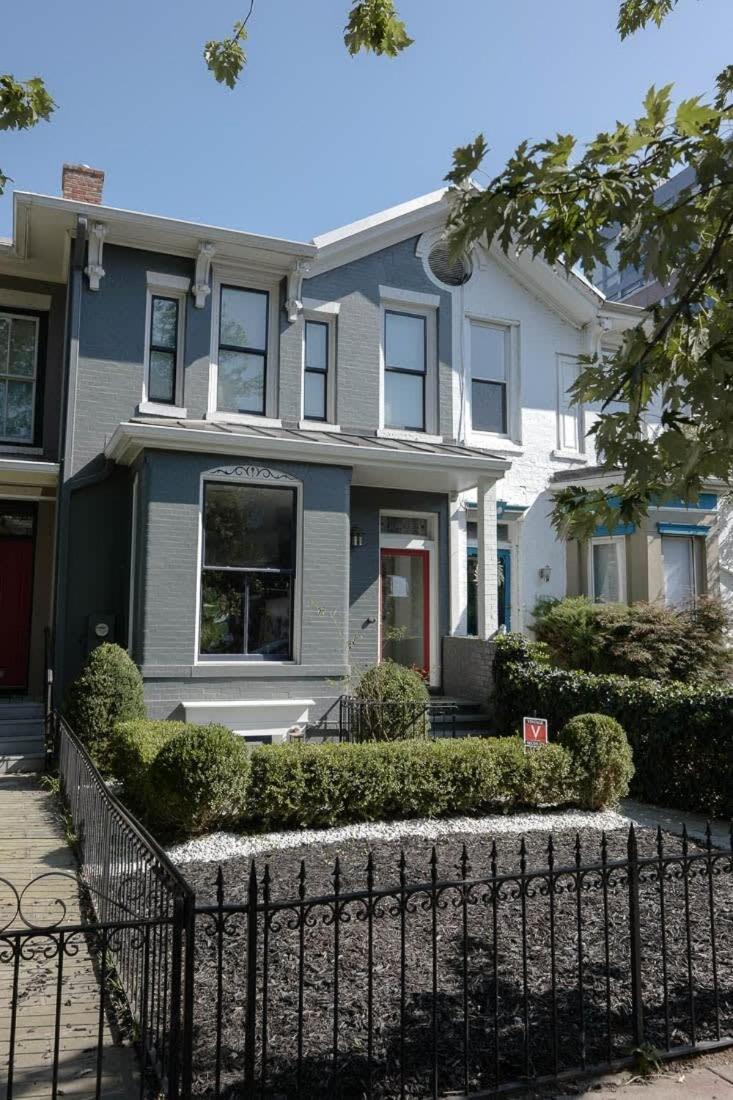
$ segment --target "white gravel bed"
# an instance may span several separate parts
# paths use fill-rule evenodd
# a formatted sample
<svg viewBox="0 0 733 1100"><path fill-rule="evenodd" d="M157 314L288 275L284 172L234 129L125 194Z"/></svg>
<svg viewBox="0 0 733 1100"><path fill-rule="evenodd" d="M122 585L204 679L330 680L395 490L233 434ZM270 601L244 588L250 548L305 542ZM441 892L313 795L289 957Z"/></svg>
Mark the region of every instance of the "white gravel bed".
<svg viewBox="0 0 733 1100"><path fill-rule="evenodd" d="M416 836L430 839L458 833L489 835L516 834L537 831L546 833L590 828L609 831L628 828L631 818L616 811L585 812L577 810L559 812L533 813L440 819L426 818L392 822L365 823L326 829L307 829L251 835L220 832L183 843L167 849L173 863L204 862L219 862L235 857L254 857L265 851L311 846L321 846L354 840L387 841Z"/></svg>

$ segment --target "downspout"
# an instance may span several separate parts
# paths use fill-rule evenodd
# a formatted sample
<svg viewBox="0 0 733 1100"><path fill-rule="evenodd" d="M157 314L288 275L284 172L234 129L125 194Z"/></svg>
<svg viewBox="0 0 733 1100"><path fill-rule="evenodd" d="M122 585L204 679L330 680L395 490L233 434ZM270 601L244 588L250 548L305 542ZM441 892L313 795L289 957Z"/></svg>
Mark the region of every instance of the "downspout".
<svg viewBox="0 0 733 1100"><path fill-rule="evenodd" d="M114 463L106 461L98 471L72 482L67 475L73 476L73 463L82 303L83 277L87 238L87 219L79 216L71 255L64 334L64 375L61 407L59 480L55 575L56 604L54 634L54 651L52 659L54 682L53 700L55 706L61 705L56 684L62 683L66 655L64 649L64 625L66 621L68 605L68 572L71 498L76 491L106 480L114 468Z"/></svg>

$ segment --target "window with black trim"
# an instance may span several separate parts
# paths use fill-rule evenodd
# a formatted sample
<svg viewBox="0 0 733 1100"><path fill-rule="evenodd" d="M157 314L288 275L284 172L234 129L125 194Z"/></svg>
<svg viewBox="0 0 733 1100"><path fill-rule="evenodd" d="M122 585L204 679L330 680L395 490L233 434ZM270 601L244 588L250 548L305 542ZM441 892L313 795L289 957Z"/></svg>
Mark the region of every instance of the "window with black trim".
<svg viewBox="0 0 733 1100"><path fill-rule="evenodd" d="M328 322L305 320L305 350L303 412L304 419L322 421L327 421L328 395L329 352L330 331Z"/></svg>
<svg viewBox="0 0 733 1100"><path fill-rule="evenodd" d="M269 295L267 291L247 289L231 286L222 286L220 292L217 405L219 411L260 415L265 415L267 368L267 343L269 304Z"/></svg>
<svg viewBox="0 0 733 1100"><path fill-rule="evenodd" d="M473 430L507 435L508 427L508 392L509 330L504 326L472 321L470 327L471 407L471 421Z"/></svg>
<svg viewBox="0 0 733 1100"><path fill-rule="evenodd" d="M153 293L151 298L148 368L147 397L149 401L165 404L176 404L176 388L179 357L179 299Z"/></svg>
<svg viewBox="0 0 733 1100"><path fill-rule="evenodd" d="M423 315L385 310L384 354L385 358L384 401L384 424L386 428L424 431L426 419L427 331L427 318Z"/></svg>
<svg viewBox="0 0 733 1100"><path fill-rule="evenodd" d="M39 374L40 319L36 316L14 312L0 311L0 441L24 444L32 444L35 438L37 397Z"/></svg>
<svg viewBox="0 0 733 1100"><path fill-rule="evenodd" d="M291 661L293 653L293 607L296 553L296 492L295 488L207 483L204 490L203 532L199 652L203 656L265 661Z"/></svg>

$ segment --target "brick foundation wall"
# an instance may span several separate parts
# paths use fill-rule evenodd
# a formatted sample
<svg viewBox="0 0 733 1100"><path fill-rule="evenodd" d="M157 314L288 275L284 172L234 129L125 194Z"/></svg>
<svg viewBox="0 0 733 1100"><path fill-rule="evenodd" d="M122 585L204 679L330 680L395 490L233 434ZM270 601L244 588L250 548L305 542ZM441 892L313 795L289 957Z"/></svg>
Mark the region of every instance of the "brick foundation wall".
<svg viewBox="0 0 733 1100"><path fill-rule="evenodd" d="M493 673L492 669L495 650L495 641L471 637L452 636L443 638L443 690L446 695L469 699L480 704L488 710L490 695L493 689Z"/></svg>

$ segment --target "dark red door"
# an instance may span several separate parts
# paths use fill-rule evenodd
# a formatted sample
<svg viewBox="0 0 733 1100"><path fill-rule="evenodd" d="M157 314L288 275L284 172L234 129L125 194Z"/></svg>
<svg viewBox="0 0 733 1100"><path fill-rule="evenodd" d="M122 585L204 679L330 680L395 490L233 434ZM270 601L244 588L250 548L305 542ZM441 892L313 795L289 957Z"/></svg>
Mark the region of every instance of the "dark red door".
<svg viewBox="0 0 733 1100"><path fill-rule="evenodd" d="M26 689L27 683L30 637L33 561L33 540L29 538L0 538L0 689Z"/></svg>

